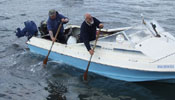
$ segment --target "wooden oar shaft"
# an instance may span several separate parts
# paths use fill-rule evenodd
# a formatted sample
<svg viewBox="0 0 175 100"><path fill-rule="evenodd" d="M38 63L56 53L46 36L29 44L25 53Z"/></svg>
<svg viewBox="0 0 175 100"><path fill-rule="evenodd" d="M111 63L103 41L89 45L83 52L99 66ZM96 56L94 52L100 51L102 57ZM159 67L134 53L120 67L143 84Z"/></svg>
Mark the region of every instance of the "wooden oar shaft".
<svg viewBox="0 0 175 100"><path fill-rule="evenodd" d="M54 38L57 39L59 33L62 26L62 24L61 22L58 28L57 32ZM48 54L49 55L55 42L56 41L52 41L52 44Z"/></svg>
<svg viewBox="0 0 175 100"><path fill-rule="evenodd" d="M91 55L89 60L88 63L86 71L88 71L91 61L92 57L92 55Z"/></svg>
<svg viewBox="0 0 175 100"><path fill-rule="evenodd" d="M51 44L50 50L49 50L47 55L43 62L43 65L46 65L48 60L48 58L49 56L55 41L52 41L52 46ZM55 37L54 37L56 40L59 33L62 26L62 22L61 22L56 33Z"/></svg>
<svg viewBox="0 0 175 100"><path fill-rule="evenodd" d="M84 74L84 80L87 80L88 71L91 61L91 60L93 56L94 55L91 55L89 60L88 63L87 68ZM96 46L99 36L101 29L99 29L95 42L93 48L93 52L95 50Z"/></svg>
<svg viewBox="0 0 175 100"><path fill-rule="evenodd" d="M59 26L56 34L55 39L57 39L57 37L60 31L62 26L62 21Z"/></svg>

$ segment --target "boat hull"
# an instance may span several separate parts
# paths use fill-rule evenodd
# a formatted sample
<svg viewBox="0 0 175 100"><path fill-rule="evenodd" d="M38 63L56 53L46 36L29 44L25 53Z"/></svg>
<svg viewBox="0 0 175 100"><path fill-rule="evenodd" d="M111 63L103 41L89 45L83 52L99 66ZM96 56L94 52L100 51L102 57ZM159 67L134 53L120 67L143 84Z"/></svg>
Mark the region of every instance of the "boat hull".
<svg viewBox="0 0 175 100"><path fill-rule="evenodd" d="M164 80L171 79L175 79L175 72L164 72L148 71L136 70L132 69L122 68L119 66L111 66L98 63L92 62L90 66L89 71L106 77L114 79L126 81L131 82L136 82L149 81ZM65 63L73 66L80 69L85 70L87 70L86 69L88 62L88 61L78 58L73 57L66 55L61 54L56 52L51 52L49 58L54 60L57 61L61 61ZM28 46L30 49L30 51L35 53L40 54L44 56L46 56L48 52L48 50L41 48L28 44Z"/></svg>

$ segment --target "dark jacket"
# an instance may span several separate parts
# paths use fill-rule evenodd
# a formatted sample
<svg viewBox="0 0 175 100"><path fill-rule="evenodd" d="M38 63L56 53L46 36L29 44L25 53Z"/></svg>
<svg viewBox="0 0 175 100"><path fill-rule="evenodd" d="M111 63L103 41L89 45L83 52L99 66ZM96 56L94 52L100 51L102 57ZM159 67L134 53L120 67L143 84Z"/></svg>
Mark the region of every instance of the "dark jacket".
<svg viewBox="0 0 175 100"><path fill-rule="evenodd" d="M52 31L54 36L55 36L56 33L59 26L61 22L62 17L63 18L67 18L66 17L62 15L57 12L56 13L56 19L54 19L54 20L49 17L47 21L47 29ZM60 32L62 34L63 34L64 28L62 25Z"/></svg>
<svg viewBox="0 0 175 100"><path fill-rule="evenodd" d="M80 35L80 40L82 43L83 41L88 51L91 49L90 44L89 42L96 39L96 29L99 28L99 24L101 23L99 20L94 17L93 16L94 23L90 26L84 21L81 26L80 32L81 30Z"/></svg>
<svg viewBox="0 0 175 100"><path fill-rule="evenodd" d="M16 36L19 38L25 36L29 37L28 38L28 40L34 35L36 35L38 31L37 28L36 24L32 21L25 21L24 23L25 27L21 30L20 28L17 28Z"/></svg>

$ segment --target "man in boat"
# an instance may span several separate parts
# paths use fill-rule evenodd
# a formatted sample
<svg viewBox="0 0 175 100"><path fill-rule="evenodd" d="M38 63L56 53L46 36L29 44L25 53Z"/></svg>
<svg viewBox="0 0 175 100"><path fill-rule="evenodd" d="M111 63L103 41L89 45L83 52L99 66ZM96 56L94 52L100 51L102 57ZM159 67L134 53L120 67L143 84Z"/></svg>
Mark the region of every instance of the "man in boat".
<svg viewBox="0 0 175 100"><path fill-rule="evenodd" d="M52 9L49 11L49 17L47 21L47 28L50 35L51 40L54 41L58 40L60 43L65 43L64 32L64 28L62 24L62 26L58 36L56 40L55 37L55 36L59 26L61 23L61 21L63 25L64 24L68 23L69 19L68 21L68 18L58 13L56 10Z"/></svg>
<svg viewBox="0 0 175 100"><path fill-rule="evenodd" d="M93 49L90 47L90 43L88 42L95 40L96 38L96 29L99 28L103 28L104 25L102 24L101 23L99 20L94 17L93 17L89 14L88 13L84 15L85 19L85 20L81 25L81 27L80 32L81 30L80 35L80 41L84 43L87 49L92 56L94 53Z"/></svg>

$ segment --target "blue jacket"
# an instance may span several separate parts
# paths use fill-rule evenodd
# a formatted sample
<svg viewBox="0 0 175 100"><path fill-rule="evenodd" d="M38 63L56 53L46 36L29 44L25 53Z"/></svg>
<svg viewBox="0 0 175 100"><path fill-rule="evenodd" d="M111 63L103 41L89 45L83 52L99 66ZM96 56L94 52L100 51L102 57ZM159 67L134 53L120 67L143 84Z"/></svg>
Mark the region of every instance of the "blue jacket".
<svg viewBox="0 0 175 100"><path fill-rule="evenodd" d="M88 51L91 49L90 44L89 42L96 39L96 32L97 26L99 29L99 25L101 22L99 20L94 17L93 16L94 23L90 26L84 21L81 26L80 32L81 30L80 35L80 40L82 43L83 41Z"/></svg>
<svg viewBox="0 0 175 100"><path fill-rule="evenodd" d="M51 32L52 30L54 37L56 33L59 26L61 22L62 17L63 18L68 18L62 15L57 12L56 13L56 19L54 19L54 20L49 17L47 21L47 27L48 31L51 30ZM64 29L63 24L60 31L61 34L63 34ZM64 24L65 24L65 23L64 22Z"/></svg>
<svg viewBox="0 0 175 100"><path fill-rule="evenodd" d="M28 40L34 35L38 32L36 24L32 21L25 21L24 23L25 27L21 30L20 28L17 28L16 36L19 38L25 36L29 37L28 38Z"/></svg>

